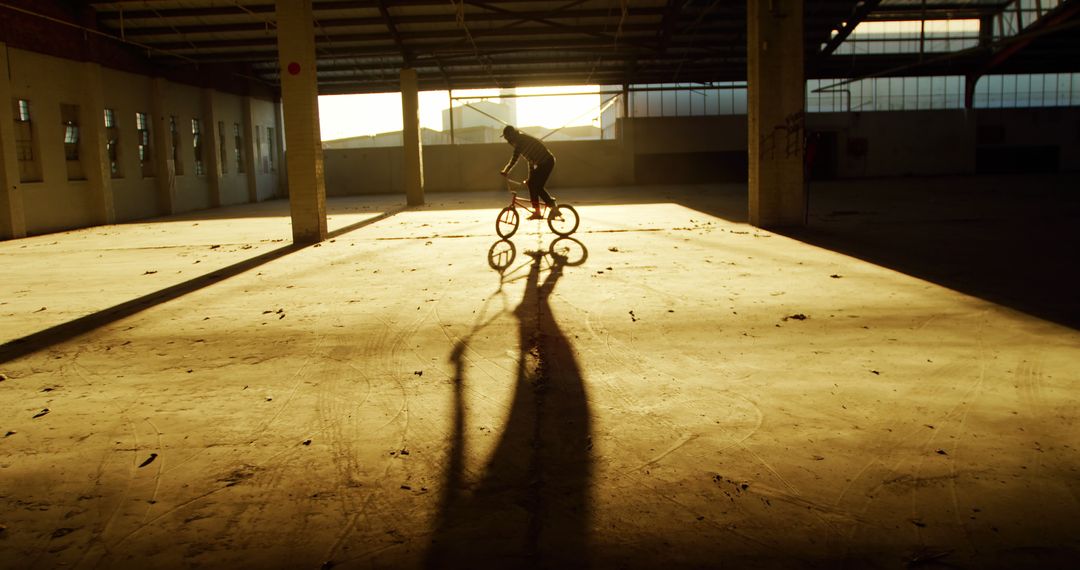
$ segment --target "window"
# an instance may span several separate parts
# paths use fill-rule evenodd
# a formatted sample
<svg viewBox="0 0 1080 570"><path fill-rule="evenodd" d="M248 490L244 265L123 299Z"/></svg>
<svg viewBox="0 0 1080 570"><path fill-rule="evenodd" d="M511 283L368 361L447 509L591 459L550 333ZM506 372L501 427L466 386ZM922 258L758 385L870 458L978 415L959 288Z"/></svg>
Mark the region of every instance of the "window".
<svg viewBox="0 0 1080 570"><path fill-rule="evenodd" d="M176 116L170 116L170 125L172 160L174 173L177 175L183 175L183 165L179 151L180 143L180 134L177 125Z"/></svg>
<svg viewBox="0 0 1080 570"><path fill-rule="evenodd" d="M31 119L30 104L28 100L16 99L14 112L15 124L15 137L17 158L19 162L19 170L20 182L41 182L41 172L37 157L37 152L34 137L34 131Z"/></svg>
<svg viewBox="0 0 1080 570"><path fill-rule="evenodd" d="M714 82L708 83L644 84L629 86L629 107L630 117L659 117L746 114L747 87L746 82ZM608 104L614 105L618 101L610 100Z"/></svg>
<svg viewBox="0 0 1080 570"><path fill-rule="evenodd" d="M196 175L205 175L205 170L203 160L203 149L201 133L201 120L194 117L191 121L191 126L193 138L194 166Z"/></svg>
<svg viewBox="0 0 1080 570"><path fill-rule="evenodd" d="M119 131L114 110L107 108L104 111L104 115L106 146L110 169L110 173L113 178L122 178L120 167L119 152Z"/></svg>
<svg viewBox="0 0 1080 570"><path fill-rule="evenodd" d="M1022 107L1075 106L1080 105L1080 73L1062 73L1056 74L1006 75L988 75L981 77L975 87L974 102L975 108L1003 108Z"/></svg>
<svg viewBox="0 0 1080 570"><path fill-rule="evenodd" d="M839 45L834 53L838 55L847 54L875 54L953 52L978 46L981 22L977 19L944 19L933 20L863 21L856 26L846 40Z"/></svg>
<svg viewBox="0 0 1080 570"><path fill-rule="evenodd" d="M221 172L226 174L228 171L227 165L228 163L227 156L226 137L224 123L223 121L219 121L218 126L219 160Z"/></svg>
<svg viewBox="0 0 1080 570"><path fill-rule="evenodd" d="M240 127L238 123L234 123L234 127L233 131L234 137L234 153L237 173L245 173L245 168L242 149L243 147L243 142Z"/></svg>
<svg viewBox="0 0 1080 570"><path fill-rule="evenodd" d="M154 166L151 149L150 127L146 113L136 112L136 125L138 137L138 154L141 170L143 177L150 177L154 176Z"/></svg>
<svg viewBox="0 0 1080 570"><path fill-rule="evenodd" d="M83 172L80 153L79 105L61 104L61 124L63 131L64 148L67 165L68 180L84 180L85 176Z"/></svg>
<svg viewBox="0 0 1080 570"><path fill-rule="evenodd" d="M274 150L275 146L274 141L274 128L267 128L267 141L268 155L269 171L275 171L275 154Z"/></svg>

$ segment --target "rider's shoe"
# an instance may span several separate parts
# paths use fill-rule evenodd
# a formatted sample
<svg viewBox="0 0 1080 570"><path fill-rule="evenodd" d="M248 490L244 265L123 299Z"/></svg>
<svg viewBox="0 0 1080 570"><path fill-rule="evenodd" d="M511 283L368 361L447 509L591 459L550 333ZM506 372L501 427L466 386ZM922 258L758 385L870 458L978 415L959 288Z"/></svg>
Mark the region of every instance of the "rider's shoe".
<svg viewBox="0 0 1080 570"><path fill-rule="evenodd" d="M550 207L549 217L550 219L561 220L562 216L557 203L556 203Z"/></svg>
<svg viewBox="0 0 1080 570"><path fill-rule="evenodd" d="M543 219L543 217L539 211L534 211L530 216L525 219L532 220L538 220Z"/></svg>

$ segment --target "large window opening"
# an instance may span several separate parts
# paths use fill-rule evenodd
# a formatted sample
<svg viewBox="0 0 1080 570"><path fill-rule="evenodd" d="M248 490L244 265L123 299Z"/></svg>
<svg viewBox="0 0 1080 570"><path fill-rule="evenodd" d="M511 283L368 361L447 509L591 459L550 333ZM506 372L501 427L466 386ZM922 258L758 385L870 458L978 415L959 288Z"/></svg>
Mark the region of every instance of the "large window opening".
<svg viewBox="0 0 1080 570"><path fill-rule="evenodd" d="M570 140L600 140L613 138L615 121L621 102L619 89L593 85L442 91L427 91L418 94L421 144L474 144L503 142L501 135L504 126L511 125L547 141ZM321 131L325 148L340 148L398 146L402 144L402 122L401 97L399 93L326 96L320 97Z"/></svg>

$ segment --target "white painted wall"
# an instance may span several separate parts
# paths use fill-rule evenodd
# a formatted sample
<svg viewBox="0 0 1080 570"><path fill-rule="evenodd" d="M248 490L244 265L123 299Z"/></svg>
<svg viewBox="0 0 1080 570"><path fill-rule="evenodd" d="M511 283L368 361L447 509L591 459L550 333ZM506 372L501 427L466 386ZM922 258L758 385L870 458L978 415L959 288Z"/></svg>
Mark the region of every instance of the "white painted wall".
<svg viewBox="0 0 1080 570"><path fill-rule="evenodd" d="M23 194L27 232L34 234L92 225L94 218L94 203L87 181L68 181L63 140L64 132L61 122L60 105L64 103L79 104L82 90L82 76L80 64L56 58L9 48L8 52L13 97L30 101L37 156L41 164L42 182L20 183ZM92 151L84 146L81 150L82 156L88 156Z"/></svg>
<svg viewBox="0 0 1080 570"><path fill-rule="evenodd" d="M89 226L98 223L93 197L87 181L68 181L60 113L61 103L80 104L82 120L104 121L104 109L88 109L82 101L87 90L85 64L23 50L8 48L5 54L9 61L12 98L30 100L38 160L41 165L42 178L40 182L19 183L23 193L27 233L38 234ZM191 118L201 118L206 143L214 131L203 114L201 88L167 81L163 92L163 116L153 116L151 78L104 67L100 75L105 107L115 110L120 132L121 177L107 179L117 222L153 217L162 213L155 182L157 176L167 176L167 172L155 172L155 177L144 177L138 161L135 112L147 113L152 128L168 133L170 115L176 116L180 139L179 154L184 172L175 177L177 212L208 208L211 203L209 174L195 175ZM259 167L255 173L238 174L233 153L232 124L243 124L243 97L215 91L212 98L215 118L223 122L226 130L228 166L221 179L222 204L248 202L247 176L255 176L259 200L279 196L280 142L273 146L277 154L273 169L262 169L263 161L256 161ZM267 127L273 128L278 139L281 132L273 101L251 98L252 114L263 135L262 147L264 156L270 151L266 143ZM95 150L84 146L80 152L85 161L97 156ZM152 152L171 157L171 149L152 146ZM211 145L206 144L204 160L208 170Z"/></svg>
<svg viewBox="0 0 1080 570"><path fill-rule="evenodd" d="M247 183L247 174L238 172L235 155L234 125L239 125L242 132L243 126L243 97L219 92L214 92L213 97L215 117L223 128L224 150L224 158L220 182L221 201L222 205L230 205L248 202ZM214 125L215 134L219 125Z"/></svg>
<svg viewBox="0 0 1080 570"><path fill-rule="evenodd" d="M151 83L148 77L102 68L104 98L106 107L114 110L119 130L120 141L119 145L120 177L111 179L116 219L119 222L151 217L158 213L158 199L154 177L144 177L138 158L138 136L136 120L136 112L146 113L148 118L152 117L150 106L151 94Z"/></svg>

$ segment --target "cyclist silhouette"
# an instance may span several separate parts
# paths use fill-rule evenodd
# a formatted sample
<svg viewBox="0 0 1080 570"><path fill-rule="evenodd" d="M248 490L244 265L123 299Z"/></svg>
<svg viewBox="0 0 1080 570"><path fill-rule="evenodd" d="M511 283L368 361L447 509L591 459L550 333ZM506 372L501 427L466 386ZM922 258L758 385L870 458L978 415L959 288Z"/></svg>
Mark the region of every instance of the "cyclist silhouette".
<svg viewBox="0 0 1080 570"><path fill-rule="evenodd" d="M542 217L539 211L539 199L543 199L551 211L552 216L556 215L558 208L557 201L545 190L545 185L555 165L555 159L553 155L541 141L536 138L517 130L513 126L507 125L503 130L502 137L514 147L513 155L507 165L499 173L505 177L517 162L520 156L524 156L530 165L530 173L526 182L529 189L533 212L528 219L538 219Z"/></svg>

